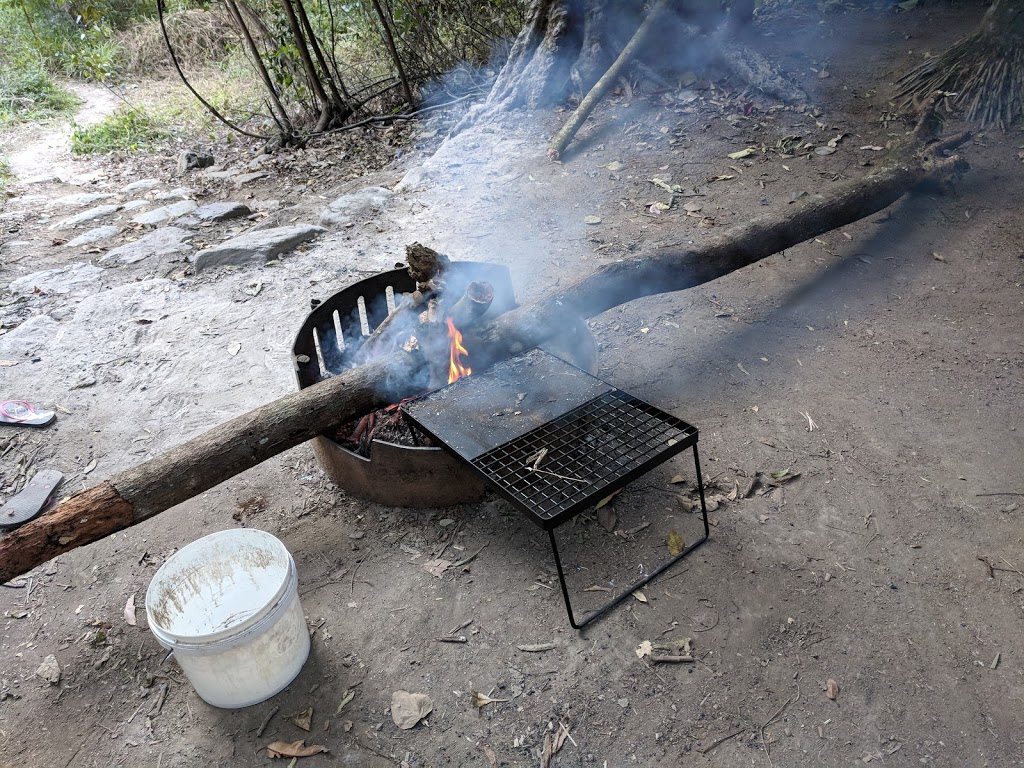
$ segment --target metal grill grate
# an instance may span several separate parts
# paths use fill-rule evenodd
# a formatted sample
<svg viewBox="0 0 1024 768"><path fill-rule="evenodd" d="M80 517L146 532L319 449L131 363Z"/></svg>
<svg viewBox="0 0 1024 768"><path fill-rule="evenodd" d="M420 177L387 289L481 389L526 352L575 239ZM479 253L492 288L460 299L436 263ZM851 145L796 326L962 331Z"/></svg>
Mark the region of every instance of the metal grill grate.
<svg viewBox="0 0 1024 768"><path fill-rule="evenodd" d="M659 463L693 445L698 437L696 428L620 390L613 390L578 407L558 418L487 452L471 463L500 491L544 528L555 526L586 508Z"/></svg>

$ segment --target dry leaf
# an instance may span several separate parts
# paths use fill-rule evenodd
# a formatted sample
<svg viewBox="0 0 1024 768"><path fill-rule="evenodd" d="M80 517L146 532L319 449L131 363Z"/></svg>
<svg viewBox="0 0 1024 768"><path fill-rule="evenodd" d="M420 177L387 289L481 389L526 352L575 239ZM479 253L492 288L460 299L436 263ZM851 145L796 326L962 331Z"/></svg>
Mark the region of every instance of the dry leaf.
<svg viewBox="0 0 1024 768"><path fill-rule="evenodd" d="M12 367L18 365L18 361L8 360L0 360L0 367Z"/></svg>
<svg viewBox="0 0 1024 768"><path fill-rule="evenodd" d="M700 202L692 201L684 204L683 208L689 213L696 213L702 210L703 205Z"/></svg>
<svg viewBox="0 0 1024 768"><path fill-rule="evenodd" d="M597 519L602 528L609 532L613 532L617 523L617 516L609 507L603 507L598 510Z"/></svg>
<svg viewBox="0 0 1024 768"><path fill-rule="evenodd" d="M829 699L835 701L840 691L839 684L833 678L828 678L826 685L826 695Z"/></svg>
<svg viewBox="0 0 1024 768"><path fill-rule="evenodd" d="M54 654L47 655L35 672L36 676L48 681L51 685L55 685L59 683L61 678L61 670Z"/></svg>
<svg viewBox="0 0 1024 768"><path fill-rule="evenodd" d="M307 707L306 709L295 714L290 717L291 722L299 728L308 732L311 730L312 723L313 709L312 707Z"/></svg>
<svg viewBox="0 0 1024 768"><path fill-rule="evenodd" d="M676 556L682 553L686 547L684 537L674 530L669 532L667 539L667 544L670 555Z"/></svg>
<svg viewBox="0 0 1024 768"><path fill-rule="evenodd" d="M501 703L508 702L510 699L496 699L480 693L476 691L472 691L471 696L473 705L477 708L481 708L491 703Z"/></svg>
<svg viewBox="0 0 1024 768"><path fill-rule="evenodd" d="M354 699L355 693L355 688L348 688L336 710L335 716L339 715L348 704Z"/></svg>
<svg viewBox="0 0 1024 768"><path fill-rule="evenodd" d="M756 154L756 148L752 147L748 147L744 149L736 152L730 153L727 155L729 159L738 160Z"/></svg>
<svg viewBox="0 0 1024 768"><path fill-rule="evenodd" d="M497 757L495 753L492 748L487 745L482 745L482 749L486 755L490 768L497 768Z"/></svg>
<svg viewBox="0 0 1024 768"><path fill-rule="evenodd" d="M128 598L123 611L123 616L126 623L131 626L137 626L136 610L135 605L135 595L134 593Z"/></svg>
<svg viewBox="0 0 1024 768"><path fill-rule="evenodd" d="M619 493L621 493L622 489L620 489L605 497L595 505L595 509L600 509L604 507L610 503Z"/></svg>
<svg viewBox="0 0 1024 768"><path fill-rule="evenodd" d="M613 590L607 587L597 585L593 585L581 590L584 592L596 592L611 593Z"/></svg>
<svg viewBox="0 0 1024 768"><path fill-rule="evenodd" d="M602 167L612 172L616 172L621 170L625 168L625 166L622 162L618 161L613 161L601 167Z"/></svg>
<svg viewBox="0 0 1024 768"><path fill-rule="evenodd" d="M426 563L422 566L425 571L436 577L441 578L443 574L452 564L452 562L444 559L436 559Z"/></svg>
<svg viewBox="0 0 1024 768"><path fill-rule="evenodd" d="M391 703L391 715L394 722L400 729L407 730L412 728L433 710L432 700L426 694L412 693L402 690L393 692Z"/></svg>
<svg viewBox="0 0 1024 768"><path fill-rule="evenodd" d="M644 603L649 603L648 599L645 594L641 591L638 590L632 593L632 595L637 601Z"/></svg>
<svg viewBox="0 0 1024 768"><path fill-rule="evenodd" d="M593 225L600 224L602 220L600 217L593 215L589 215L584 218L584 222L589 225Z"/></svg>
<svg viewBox="0 0 1024 768"><path fill-rule="evenodd" d="M328 747L321 745L305 745L304 738L290 743L280 741L276 741L270 744L266 748L268 758L293 758L306 757L329 752Z"/></svg>
<svg viewBox="0 0 1024 768"><path fill-rule="evenodd" d="M639 646L635 650L637 657L642 659L651 655L653 648L652 643L648 640L646 640L641 642Z"/></svg>
<svg viewBox="0 0 1024 768"><path fill-rule="evenodd" d="M236 356L240 350L242 345L238 342L233 342L235 343L230 344L227 350L230 356Z"/></svg>
<svg viewBox="0 0 1024 768"><path fill-rule="evenodd" d="M561 722L558 729L554 735L548 732L545 736L542 754L541 768L549 768L552 757L560 750L569 734L567 729Z"/></svg>
<svg viewBox="0 0 1024 768"><path fill-rule="evenodd" d="M942 262L946 262L945 257L940 254L936 252L932 252L932 257L936 260Z"/></svg>
<svg viewBox="0 0 1024 768"><path fill-rule="evenodd" d="M670 484L679 484L686 483L686 479L682 474L674 475L670 481Z"/></svg>
<svg viewBox="0 0 1024 768"><path fill-rule="evenodd" d="M88 474L96 468L97 464L97 460L93 459L83 470L83 474Z"/></svg>
<svg viewBox="0 0 1024 768"><path fill-rule="evenodd" d="M677 503L683 510L687 512L691 512L695 508L696 504L693 500L679 494L676 498Z"/></svg>

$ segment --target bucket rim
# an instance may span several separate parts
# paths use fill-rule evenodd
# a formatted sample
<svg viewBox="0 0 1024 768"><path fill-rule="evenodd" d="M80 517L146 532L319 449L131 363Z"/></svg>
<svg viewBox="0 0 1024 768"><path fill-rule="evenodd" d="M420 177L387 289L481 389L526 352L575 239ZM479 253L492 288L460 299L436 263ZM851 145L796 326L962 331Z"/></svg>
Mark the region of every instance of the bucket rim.
<svg viewBox="0 0 1024 768"><path fill-rule="evenodd" d="M292 555L280 540L268 532L254 528L230 528L208 534L184 546L165 561L153 576L147 589L145 602L147 621L150 630L165 647L176 649L200 649L226 643L233 644L264 623L267 618L279 611L290 590L297 590L297 572ZM195 552L224 539L240 535L261 539L286 560L285 575L275 593L267 599L261 607L240 621L213 632L194 635L178 634L164 627L153 615L152 604L156 600L155 587L161 583L161 575L168 576L175 559Z"/></svg>

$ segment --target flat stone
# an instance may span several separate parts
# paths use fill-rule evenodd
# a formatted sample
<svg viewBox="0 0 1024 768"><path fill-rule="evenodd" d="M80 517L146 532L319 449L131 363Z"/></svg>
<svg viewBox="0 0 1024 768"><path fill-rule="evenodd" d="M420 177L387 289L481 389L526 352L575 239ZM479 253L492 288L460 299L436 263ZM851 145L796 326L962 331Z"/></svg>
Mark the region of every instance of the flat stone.
<svg viewBox="0 0 1024 768"><path fill-rule="evenodd" d="M120 232L120 227L113 225L106 225L91 229L81 235L66 243L66 247L77 247L94 243L107 239L116 235Z"/></svg>
<svg viewBox="0 0 1024 768"><path fill-rule="evenodd" d="M228 240L216 246L202 250L193 257L196 273L208 267L231 264L238 265L256 262L266 262L280 254L291 250L303 243L311 240L326 232L324 228L313 225L296 225L250 232Z"/></svg>
<svg viewBox="0 0 1024 768"><path fill-rule="evenodd" d="M241 174L234 177L234 181L237 186L247 184L260 179L265 178L271 175L271 173L267 171L256 171L254 172Z"/></svg>
<svg viewBox="0 0 1024 768"><path fill-rule="evenodd" d="M386 208L394 195L392 191L382 187L368 187L354 193L343 195L335 200L321 213L320 221L323 226L343 226L351 222L354 218L378 212Z"/></svg>
<svg viewBox="0 0 1024 768"><path fill-rule="evenodd" d="M108 204L95 207L82 212L51 226L51 229L69 229L74 228L86 223L111 216L123 207L118 204Z"/></svg>
<svg viewBox="0 0 1024 768"><path fill-rule="evenodd" d="M38 272L16 279L9 284L9 290L12 294L25 295L34 293L36 289L49 294L67 294L75 292L93 292L100 287L103 270L95 266L81 262L67 265L63 267Z"/></svg>
<svg viewBox="0 0 1024 768"><path fill-rule="evenodd" d="M134 222L145 225L159 225L168 222L197 210L198 206L194 200L184 200L179 202L164 206L142 213L138 214L132 218Z"/></svg>
<svg viewBox="0 0 1024 768"><path fill-rule="evenodd" d="M191 198L194 193L194 190L184 187L179 187L174 189L154 194L153 199L158 201L178 199L182 200Z"/></svg>
<svg viewBox="0 0 1024 768"><path fill-rule="evenodd" d="M152 202L145 200L134 200L126 202L123 206L123 211L130 211L137 210L149 206Z"/></svg>
<svg viewBox="0 0 1024 768"><path fill-rule="evenodd" d="M124 265L136 263L152 256L162 257L184 253L191 250L191 246L187 241L192 237L192 233L187 230L178 227L168 226L153 231L133 242L127 243L109 251L98 260L101 263L113 265L117 264Z"/></svg>
<svg viewBox="0 0 1024 768"><path fill-rule="evenodd" d="M53 200L51 204L56 206L77 207L88 205L115 197L114 193L78 193L67 195Z"/></svg>
<svg viewBox="0 0 1024 768"><path fill-rule="evenodd" d="M238 170L228 170L210 171L205 174L205 178L217 180L230 179L234 178L238 174Z"/></svg>
<svg viewBox="0 0 1024 768"><path fill-rule="evenodd" d="M154 178L149 178L133 182L125 186L120 190L122 194L130 194L141 191L147 191L155 188L161 185L161 181Z"/></svg>
<svg viewBox="0 0 1024 768"><path fill-rule="evenodd" d="M244 204L237 202L216 202L199 207L195 212L195 216L202 222L219 222L250 215L252 212L250 208Z"/></svg>

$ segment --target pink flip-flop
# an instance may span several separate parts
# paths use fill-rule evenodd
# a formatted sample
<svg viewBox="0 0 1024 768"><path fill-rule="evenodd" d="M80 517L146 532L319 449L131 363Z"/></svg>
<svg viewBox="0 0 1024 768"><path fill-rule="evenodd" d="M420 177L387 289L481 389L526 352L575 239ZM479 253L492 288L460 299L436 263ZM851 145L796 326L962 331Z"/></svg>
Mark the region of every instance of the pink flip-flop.
<svg viewBox="0 0 1024 768"><path fill-rule="evenodd" d="M54 411L38 409L29 402L22 400L8 400L0 402L0 424L4 424L16 426L29 426L40 427L47 426L55 420L56 415Z"/></svg>

